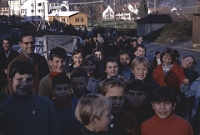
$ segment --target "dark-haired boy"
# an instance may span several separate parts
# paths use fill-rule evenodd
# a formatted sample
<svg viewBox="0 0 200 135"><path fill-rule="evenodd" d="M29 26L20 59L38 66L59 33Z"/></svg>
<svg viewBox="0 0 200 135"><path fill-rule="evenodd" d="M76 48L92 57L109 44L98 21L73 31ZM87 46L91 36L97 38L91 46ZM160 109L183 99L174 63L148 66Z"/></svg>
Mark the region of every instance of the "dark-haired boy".
<svg viewBox="0 0 200 135"><path fill-rule="evenodd" d="M39 95L48 97L48 98L52 100L53 99L53 95L52 93L53 89L52 84L52 79L57 75L61 73L66 74L64 71L66 64L66 51L62 48L58 47L56 48L52 50L51 49L50 55L49 64L51 68L51 72L42 79L39 84Z"/></svg>
<svg viewBox="0 0 200 135"><path fill-rule="evenodd" d="M154 112L151 106L150 102L149 102L145 100L146 98L147 92L147 88L144 82L140 80L136 79L130 79L126 84L126 98L125 103L123 109L129 112L133 113L137 120L139 128L141 126L142 122L143 122L154 115Z"/></svg>
<svg viewBox="0 0 200 135"><path fill-rule="evenodd" d="M52 105L50 100L48 98L39 96L32 93L32 87L34 83L34 78L36 74L36 72L33 66L30 62L26 61L22 61L16 60L11 65L9 73L10 83L14 91L10 98L0 106L0 134L7 135L55 135L59 134L59 127L55 112Z"/></svg>
<svg viewBox="0 0 200 135"><path fill-rule="evenodd" d="M84 68L80 67L78 67L73 69L71 75L70 74L71 83L71 87L73 91L73 92L74 93L70 94L71 102L71 107L73 115L72 118L72 127L73 131L75 130L79 130L81 128L81 124L77 121L75 117L75 113L74 113L78 102L80 99L80 98L89 93L91 93L87 90L86 85L87 87L87 80L88 76L87 73Z"/></svg>
<svg viewBox="0 0 200 135"><path fill-rule="evenodd" d="M68 77L64 74L60 73L62 74L59 74L52 79L53 93L55 97L56 98L52 101L53 103L54 108L56 112L59 123L60 128L61 132L61 135L67 135L71 133L72 129L72 117L71 102L69 94L71 90L70 89L70 81Z"/></svg>
<svg viewBox="0 0 200 135"><path fill-rule="evenodd" d="M154 90L153 91L151 95L151 103L153 108L155 112L155 116L152 117L144 122L141 127L141 134L144 135L193 135L193 130L189 122L182 118L174 114L173 111L175 109L176 103L176 94L174 90L170 88L165 86L161 86Z"/></svg>

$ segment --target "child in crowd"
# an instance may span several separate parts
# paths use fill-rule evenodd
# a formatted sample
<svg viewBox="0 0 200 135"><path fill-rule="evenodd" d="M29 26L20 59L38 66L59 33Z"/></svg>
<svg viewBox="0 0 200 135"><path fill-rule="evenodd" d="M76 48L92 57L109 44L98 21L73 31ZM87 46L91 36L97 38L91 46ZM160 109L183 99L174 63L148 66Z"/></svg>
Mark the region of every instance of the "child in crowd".
<svg viewBox="0 0 200 135"><path fill-rule="evenodd" d="M81 66L85 55L84 55L83 51L79 49L75 49L73 52L72 57L72 61L71 65L68 66L66 70L67 70L68 73L71 73L74 68L79 67Z"/></svg>
<svg viewBox="0 0 200 135"><path fill-rule="evenodd" d="M87 86L86 86L88 91L90 91L92 93L98 93L99 88L99 84L101 76L101 71L99 65L98 60L95 55L87 55L83 63L83 66L86 71L88 75Z"/></svg>
<svg viewBox="0 0 200 135"><path fill-rule="evenodd" d="M152 65L153 69L155 69L160 63L161 65L160 56L160 52L158 51L156 51L155 55L156 55L153 60Z"/></svg>
<svg viewBox="0 0 200 135"><path fill-rule="evenodd" d="M115 135L112 131L110 127L111 121L113 119L113 115L111 113L112 104L111 103L107 98L102 95L98 94L88 94L80 99L78 103L76 108L75 115L78 121L83 125L81 129L74 132L72 135Z"/></svg>
<svg viewBox="0 0 200 135"><path fill-rule="evenodd" d="M69 94L71 92L70 87L70 81L68 77L64 74L61 73L61 74L56 75L52 80L53 93L55 97L55 98L52 102L58 119L61 132L61 135L69 135L72 131L72 113L74 113L71 109L71 100Z"/></svg>
<svg viewBox="0 0 200 135"><path fill-rule="evenodd" d="M153 108L155 112L155 116L154 116L142 123L141 130L141 134L144 135L193 135L193 130L189 122L182 118L173 114L173 110L175 109L176 103L176 94L174 90L170 88L165 86L162 86L154 90L153 91L151 97L151 103Z"/></svg>
<svg viewBox="0 0 200 135"><path fill-rule="evenodd" d="M194 70L195 67L197 63L196 62L195 58L191 55L187 55L182 58L180 66L183 68L184 72L184 73L189 80L190 83L194 82L199 76L199 73Z"/></svg>
<svg viewBox="0 0 200 135"><path fill-rule="evenodd" d="M161 55L161 64L157 66L153 74L153 78L158 82L160 86L167 86L172 87L178 90L180 90L180 86L182 83L187 84L189 83L189 81L186 77L183 70L175 61L175 59L176 61L174 52L171 48L167 48L165 49L164 49Z"/></svg>
<svg viewBox="0 0 200 135"><path fill-rule="evenodd" d="M48 97L48 98L52 100L53 99L53 95L52 93L53 89L52 84L52 79L57 75L61 73L66 74L64 71L66 64L66 51L62 48L58 47L56 48L51 50L50 53L49 65L50 65L51 72L42 79L39 84L39 95Z"/></svg>
<svg viewBox="0 0 200 135"><path fill-rule="evenodd" d="M191 106L189 106L193 109L191 109L191 113L187 115L187 119L189 120L193 127L195 135L199 135L200 133L200 77L195 80L197 81L195 81L191 84L190 85L186 85L182 84L181 87L181 92L187 97L185 98L189 98L195 96L195 98L193 99L194 104Z"/></svg>
<svg viewBox="0 0 200 135"><path fill-rule="evenodd" d="M124 82L128 81L129 80L125 77L121 75L119 75L119 66L116 58L112 57L108 58L104 61L104 74L102 78L103 81L100 82L100 86L102 84L105 79L110 78L115 78L119 79Z"/></svg>
<svg viewBox="0 0 200 135"><path fill-rule="evenodd" d="M138 45L136 48L136 49L135 53L134 53L136 57L141 56L146 57L146 52L147 50L145 46L143 45Z"/></svg>
<svg viewBox="0 0 200 135"><path fill-rule="evenodd" d="M134 73L133 79L138 79L142 81L146 84L147 88L147 99L149 99L149 95L153 89L157 88L160 85L155 81L153 80L149 74L150 67L151 67L149 62L147 58L143 57L137 57L132 61L131 68L133 75Z"/></svg>
<svg viewBox="0 0 200 135"><path fill-rule="evenodd" d="M126 50L122 50L117 56L117 59L119 64L120 70L122 75L128 79L130 79L132 74L131 70L131 66L132 56L130 52L131 51Z"/></svg>
<svg viewBox="0 0 200 135"><path fill-rule="evenodd" d="M154 115L154 112L151 106L150 102L146 102L147 87L146 86L144 82L140 80L136 79L130 79L126 84L126 98L125 103L123 109L134 114L134 115L137 119L138 124L139 128L143 122Z"/></svg>
<svg viewBox="0 0 200 135"><path fill-rule="evenodd" d="M50 100L48 98L40 96L33 94L32 89L32 87L34 83L34 78L36 74L36 69L35 71L33 64L28 61L24 61L16 60L11 64L9 72L10 84L11 84L14 91L10 98L0 106L0 134L5 135L46 135L51 134L56 135L60 133L59 126L56 115Z"/></svg>
<svg viewBox="0 0 200 135"><path fill-rule="evenodd" d="M104 54L103 49L99 47L98 47L93 50L93 54L97 57L99 61L99 65L102 72L103 72L103 66Z"/></svg>
<svg viewBox="0 0 200 135"><path fill-rule="evenodd" d="M87 87L87 80L88 76L87 73L84 68L80 67L79 67L72 69L72 72L70 76L71 82L71 87L73 91L73 92L74 93L70 94L71 102L71 106L72 112L76 112L75 111L75 109L79 100L80 100L80 98L89 93L91 93L87 90L86 85ZM79 130L81 126L80 123L79 124L77 120L76 122L75 114L73 113L72 120L73 124L72 122L72 129L75 130Z"/></svg>
<svg viewBox="0 0 200 135"><path fill-rule="evenodd" d="M106 79L101 86L100 89L101 94L105 95L111 102L112 104L112 114L114 115L114 119L112 121L113 126L113 130L118 134L116 135L137 135L139 134L138 130L137 121L134 115L133 114L122 110L123 104L124 106L125 90L126 88L123 82L118 79L114 78L108 78L110 79Z"/></svg>

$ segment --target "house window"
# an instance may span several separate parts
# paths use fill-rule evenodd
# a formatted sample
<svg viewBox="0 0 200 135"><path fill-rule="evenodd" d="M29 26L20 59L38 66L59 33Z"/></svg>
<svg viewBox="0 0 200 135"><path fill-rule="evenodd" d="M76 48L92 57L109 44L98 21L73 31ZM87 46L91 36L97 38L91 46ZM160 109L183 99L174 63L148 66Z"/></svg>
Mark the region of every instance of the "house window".
<svg viewBox="0 0 200 135"><path fill-rule="evenodd" d="M75 22L84 22L84 18L77 18L76 17Z"/></svg>
<svg viewBox="0 0 200 135"><path fill-rule="evenodd" d="M38 6L42 6L42 3L38 3Z"/></svg>
<svg viewBox="0 0 200 135"><path fill-rule="evenodd" d="M31 4L32 8L34 5L32 2Z"/></svg>
<svg viewBox="0 0 200 135"><path fill-rule="evenodd" d="M31 13L34 13L34 10L31 10Z"/></svg>

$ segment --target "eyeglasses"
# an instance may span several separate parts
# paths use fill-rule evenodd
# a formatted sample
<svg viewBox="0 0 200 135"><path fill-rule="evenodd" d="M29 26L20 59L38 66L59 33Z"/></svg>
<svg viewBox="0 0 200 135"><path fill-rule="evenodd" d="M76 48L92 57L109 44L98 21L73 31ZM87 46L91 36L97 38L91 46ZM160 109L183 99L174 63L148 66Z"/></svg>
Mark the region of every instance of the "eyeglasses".
<svg viewBox="0 0 200 135"><path fill-rule="evenodd" d="M124 94L120 96L111 96L107 97L109 100L114 101L119 100L121 100L119 101L124 100L125 96Z"/></svg>
<svg viewBox="0 0 200 135"><path fill-rule="evenodd" d="M35 44L35 41L31 42L22 42L23 44L28 45L30 44L33 45Z"/></svg>

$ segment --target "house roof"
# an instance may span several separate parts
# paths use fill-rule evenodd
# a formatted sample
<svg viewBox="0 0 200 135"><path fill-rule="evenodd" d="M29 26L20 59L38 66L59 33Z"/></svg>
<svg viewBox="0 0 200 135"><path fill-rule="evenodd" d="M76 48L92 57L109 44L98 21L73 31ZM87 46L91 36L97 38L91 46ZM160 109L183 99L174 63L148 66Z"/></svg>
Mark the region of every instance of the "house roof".
<svg viewBox="0 0 200 135"><path fill-rule="evenodd" d="M9 7L8 2L6 1L0 1L0 7Z"/></svg>
<svg viewBox="0 0 200 135"><path fill-rule="evenodd" d="M80 12L78 11L66 11L66 12L52 13L47 16L71 16L76 14Z"/></svg>
<svg viewBox="0 0 200 135"><path fill-rule="evenodd" d="M165 14L159 15L155 14L157 15L153 14L149 14L151 15L148 15L145 17L135 21L138 23L171 23L173 21L171 17L170 16L170 15Z"/></svg>

